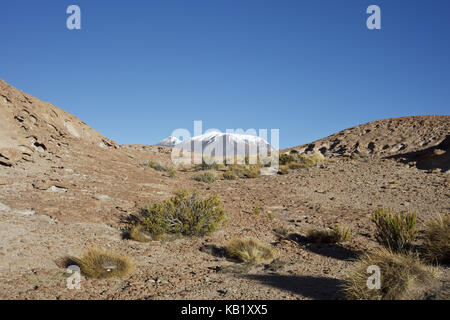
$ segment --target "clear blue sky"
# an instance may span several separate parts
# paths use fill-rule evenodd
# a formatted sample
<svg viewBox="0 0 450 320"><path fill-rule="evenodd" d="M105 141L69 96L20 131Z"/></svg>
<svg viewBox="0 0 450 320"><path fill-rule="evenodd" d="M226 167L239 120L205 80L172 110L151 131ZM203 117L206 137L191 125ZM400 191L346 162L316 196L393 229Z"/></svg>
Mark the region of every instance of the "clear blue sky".
<svg viewBox="0 0 450 320"><path fill-rule="evenodd" d="M421 114L450 114L450 0L397 0L393 1L335 0L141 0L120 1L108 0L39 0L2 0L0 12L0 78L24 91L73 113L102 134L123 144L135 143L152 144L169 135L176 128L193 129L193 120L203 120L205 128L269 128L280 128L280 147L293 146L323 137L345 128L376 119ZM82 30L71 31L66 28L66 8L71 4L79 5L82 11ZM381 7L382 29L370 31L366 27L366 7L374 3Z"/></svg>

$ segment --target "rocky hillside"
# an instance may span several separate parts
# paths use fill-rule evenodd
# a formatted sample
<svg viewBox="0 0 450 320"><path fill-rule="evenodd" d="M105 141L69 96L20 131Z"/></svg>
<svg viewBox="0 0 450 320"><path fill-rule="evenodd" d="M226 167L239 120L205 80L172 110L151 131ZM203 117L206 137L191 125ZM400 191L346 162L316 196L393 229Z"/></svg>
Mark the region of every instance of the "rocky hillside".
<svg viewBox="0 0 450 320"><path fill-rule="evenodd" d="M313 142L285 150L287 151L304 153L321 151L324 155L331 157L336 156L350 156L353 154L364 154L383 157L420 151L437 145L445 139L450 133L450 116L430 116L416 116L396 118L373 121L368 123L343 130L330 136Z"/></svg>
<svg viewBox="0 0 450 320"><path fill-rule="evenodd" d="M0 165L7 166L13 166L24 161L33 161L38 157L59 156L63 154L62 150L69 148L74 144L82 144L95 145L104 148L116 147L116 143L104 137L74 116L61 109L18 90L0 79L0 117L1 121L0 132Z"/></svg>

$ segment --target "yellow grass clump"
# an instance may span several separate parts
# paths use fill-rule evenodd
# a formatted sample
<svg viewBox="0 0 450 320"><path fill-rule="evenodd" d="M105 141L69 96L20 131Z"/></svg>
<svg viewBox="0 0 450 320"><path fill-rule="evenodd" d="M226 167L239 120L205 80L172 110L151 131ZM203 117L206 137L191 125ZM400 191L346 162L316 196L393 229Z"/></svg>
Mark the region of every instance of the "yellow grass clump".
<svg viewBox="0 0 450 320"><path fill-rule="evenodd" d="M428 293L438 287L439 270L437 268L423 264L416 255L410 252L406 253L397 253L385 248L380 248L363 256L356 262L356 265L344 281L342 289L345 298L353 300L417 300L426 298ZM379 276L379 288L377 288L377 273ZM379 274L376 268L379 268Z"/></svg>
<svg viewBox="0 0 450 320"><path fill-rule="evenodd" d="M424 231L423 254L424 258L430 263L443 264L450 264L450 215L448 214L446 215L438 215L432 218L427 224Z"/></svg>
<svg viewBox="0 0 450 320"><path fill-rule="evenodd" d="M276 256L275 255L272 249L252 239L248 240L240 239L233 239L226 247L227 257L234 259L240 262L251 264L258 264L264 261L272 259Z"/></svg>
<svg viewBox="0 0 450 320"><path fill-rule="evenodd" d="M127 276L133 271L133 265L128 257L105 250L94 248L88 248L83 254L81 258L74 261L80 268L82 273L87 277L100 279L109 278L122 278Z"/></svg>

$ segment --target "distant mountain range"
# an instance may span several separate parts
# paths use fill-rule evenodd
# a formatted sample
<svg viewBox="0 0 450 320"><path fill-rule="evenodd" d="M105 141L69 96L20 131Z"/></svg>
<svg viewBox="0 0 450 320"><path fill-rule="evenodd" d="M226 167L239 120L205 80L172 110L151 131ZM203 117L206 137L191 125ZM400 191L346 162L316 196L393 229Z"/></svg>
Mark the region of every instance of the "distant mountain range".
<svg viewBox="0 0 450 320"><path fill-rule="evenodd" d="M184 150L194 151L197 145L204 154L220 156L227 155L244 155L264 153L274 148L264 139L260 137L246 134L226 133L215 131L193 137L185 141L180 141L178 138L171 136L159 142L157 145L173 147Z"/></svg>

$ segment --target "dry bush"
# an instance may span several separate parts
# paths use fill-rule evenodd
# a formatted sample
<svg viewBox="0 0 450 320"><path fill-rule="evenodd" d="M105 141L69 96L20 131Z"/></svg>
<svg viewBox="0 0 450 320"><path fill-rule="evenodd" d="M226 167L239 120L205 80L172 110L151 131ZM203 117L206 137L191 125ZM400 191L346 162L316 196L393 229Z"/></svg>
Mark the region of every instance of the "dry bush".
<svg viewBox="0 0 450 320"><path fill-rule="evenodd" d="M89 248L84 253L80 259L74 259L74 261L80 268L82 273L87 277L100 279L107 278L121 278L125 277L131 273L133 269L133 265L129 258L125 256L116 254L108 251L94 248Z"/></svg>
<svg viewBox="0 0 450 320"><path fill-rule="evenodd" d="M232 174L240 178L255 178L261 175L261 166L256 164L249 165L237 164L228 165L230 174Z"/></svg>
<svg viewBox="0 0 450 320"><path fill-rule="evenodd" d="M450 215L448 214L446 215L438 215L432 218L427 224L424 231L423 256L427 261L431 263L446 264L450 264Z"/></svg>
<svg viewBox="0 0 450 320"><path fill-rule="evenodd" d="M281 165L285 165L292 162L296 162L298 158L295 156L291 154L280 154L279 157L279 164Z"/></svg>
<svg viewBox="0 0 450 320"><path fill-rule="evenodd" d="M384 246L398 252L411 244L411 242L415 240L417 236L416 223L416 214L413 210L407 213L402 213L396 214L391 209L377 208L371 216L370 220L376 224L376 232L375 236L378 242Z"/></svg>
<svg viewBox="0 0 450 320"><path fill-rule="evenodd" d="M217 180L217 176L215 173L211 172L205 172L203 173L199 173L194 176L193 179L200 182L211 183L216 181Z"/></svg>
<svg viewBox="0 0 450 320"><path fill-rule="evenodd" d="M246 169L244 173L244 176L247 178L256 178L260 176L261 172L261 170L259 166L257 165L249 165Z"/></svg>
<svg viewBox="0 0 450 320"><path fill-rule="evenodd" d="M148 209L141 212L141 222L145 231L158 238L165 234L179 234L187 236L201 236L209 234L213 232L218 228L225 218L225 213L222 202L217 195L212 195L206 198L199 198L196 192L190 193L186 191L177 191L174 196L167 200L160 203L151 204Z"/></svg>
<svg viewBox="0 0 450 320"><path fill-rule="evenodd" d="M264 261L268 260L273 259L275 255L272 249L267 246L261 244L255 240L233 239L226 247L226 255L230 258L236 260L240 262L251 264L258 264Z"/></svg>
<svg viewBox="0 0 450 320"><path fill-rule="evenodd" d="M144 162L144 164L143 165L151 168L157 171L165 172L168 169L163 165L161 164L151 160Z"/></svg>
<svg viewBox="0 0 450 320"><path fill-rule="evenodd" d="M314 229L309 231L307 235L308 240L315 243L337 243L346 242L350 240L352 235L350 229L346 227L339 228L339 226L335 226L330 230L316 230Z"/></svg>
<svg viewBox="0 0 450 320"><path fill-rule="evenodd" d="M439 286L438 281L439 272L436 268L423 264L414 253L395 253L385 248L380 248L371 253L365 254L357 261L355 266L344 281L343 286L343 294L347 299L356 300L397 300L422 299L427 298L428 294L433 291ZM369 289L368 284L374 284L369 277L374 276L373 271L367 269L371 266L375 266L379 267L380 273L380 288Z"/></svg>

